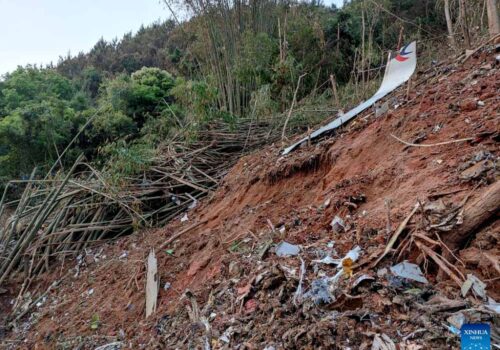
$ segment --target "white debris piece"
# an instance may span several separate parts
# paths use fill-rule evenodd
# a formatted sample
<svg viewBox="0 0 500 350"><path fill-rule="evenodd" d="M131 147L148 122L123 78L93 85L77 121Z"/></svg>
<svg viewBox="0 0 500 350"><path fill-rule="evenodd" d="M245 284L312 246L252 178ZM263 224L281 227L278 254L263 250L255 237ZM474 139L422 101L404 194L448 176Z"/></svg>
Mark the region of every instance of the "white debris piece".
<svg viewBox="0 0 500 350"><path fill-rule="evenodd" d="M289 242L281 241L276 247L275 251L276 255L280 257L289 256L294 256L299 254L300 250L299 246L288 243Z"/></svg>
<svg viewBox="0 0 500 350"><path fill-rule="evenodd" d="M348 258L352 260L352 262L354 262L358 260L361 252L361 248L360 246L356 246L352 249L351 249L341 261L340 265L342 265L342 262Z"/></svg>
<svg viewBox="0 0 500 350"><path fill-rule="evenodd" d="M376 334L374 338L371 350L396 350L396 346L394 342L385 334Z"/></svg>
<svg viewBox="0 0 500 350"><path fill-rule="evenodd" d="M457 329L461 329L462 326L466 321L465 315L461 312L457 312L449 317L447 319L448 322Z"/></svg>
<svg viewBox="0 0 500 350"><path fill-rule="evenodd" d="M330 225L335 232L340 233L345 231L345 224L343 220L340 217L336 216L335 216Z"/></svg>
<svg viewBox="0 0 500 350"><path fill-rule="evenodd" d="M321 259L312 260L312 262L316 263L320 263L328 265L338 265L338 264L341 259L334 259L330 256L329 255Z"/></svg>
<svg viewBox="0 0 500 350"><path fill-rule="evenodd" d="M407 262L408 261L403 261L403 262L393 266L390 269L392 273L396 276L416 281L422 283L429 283L423 274L419 266L415 264Z"/></svg>
<svg viewBox="0 0 500 350"><path fill-rule="evenodd" d="M118 341L116 342L114 342L103 345L96 348L93 350L119 350L122 348L123 344L122 342Z"/></svg>
<svg viewBox="0 0 500 350"><path fill-rule="evenodd" d="M498 314L500 314L500 303L496 302L495 300L490 297L488 297L488 303L486 304L485 305L486 308L495 312Z"/></svg>
<svg viewBox="0 0 500 350"><path fill-rule="evenodd" d="M347 259L351 259L353 263L354 262L357 261L361 252L361 246L357 246L352 249L341 259L333 259L331 256L327 256L322 259L317 260L313 260L312 262L317 263L321 263L331 265L335 265L338 267L342 267L342 262Z"/></svg>
<svg viewBox="0 0 500 350"><path fill-rule="evenodd" d="M326 125L313 132L301 140L283 150L282 154L285 155L292 151L299 146L304 143L314 139L343 125L347 122L355 117L401 85L408 81L415 71L417 62L416 45L416 41L406 45L400 50L398 55L389 55L389 59L387 63L383 80L379 89L373 96L356 107L344 114L339 114L337 118Z"/></svg>
<svg viewBox="0 0 500 350"><path fill-rule="evenodd" d="M367 280L372 281L374 280L374 277L371 276L366 274L363 274L357 278L352 285L352 289L353 288L357 287L360 283Z"/></svg>
<svg viewBox="0 0 500 350"><path fill-rule="evenodd" d="M472 274L467 274L467 279L463 284L461 288L461 291L462 297L465 297L471 288L472 286L473 291L479 296L484 299L486 299L487 298L485 289L487 285L478 278Z"/></svg>
<svg viewBox="0 0 500 350"><path fill-rule="evenodd" d="M188 209L193 209L197 207L198 202L195 198L190 204L188 207Z"/></svg>

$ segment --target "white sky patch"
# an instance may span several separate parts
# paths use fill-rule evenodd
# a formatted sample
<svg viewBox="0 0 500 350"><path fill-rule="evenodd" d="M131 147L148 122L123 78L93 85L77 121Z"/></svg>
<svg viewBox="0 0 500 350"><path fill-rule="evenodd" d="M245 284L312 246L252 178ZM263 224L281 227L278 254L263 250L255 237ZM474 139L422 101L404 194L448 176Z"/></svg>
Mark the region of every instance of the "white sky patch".
<svg viewBox="0 0 500 350"><path fill-rule="evenodd" d="M52 62L56 64L60 56L66 56L69 52L73 55L83 52L88 52L102 36L107 42L115 38L120 39L125 33L137 31L142 24L147 25L159 20L165 20L170 17L170 13L161 0L0 0L0 67L0 76L16 69L19 65L24 66L28 64L46 65ZM343 3L343 0L325 0L324 4L328 6L334 3L338 5Z"/></svg>

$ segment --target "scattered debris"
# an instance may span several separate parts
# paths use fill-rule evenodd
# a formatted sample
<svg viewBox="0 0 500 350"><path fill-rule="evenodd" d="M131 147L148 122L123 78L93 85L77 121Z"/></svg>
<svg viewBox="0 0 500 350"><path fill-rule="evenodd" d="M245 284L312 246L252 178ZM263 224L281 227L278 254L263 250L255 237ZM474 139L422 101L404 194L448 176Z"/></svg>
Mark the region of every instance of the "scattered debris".
<svg viewBox="0 0 500 350"><path fill-rule="evenodd" d="M398 238L405 228L410 220L416 212L418 208L418 202L414 207L412 211L408 215L401 223L389 241L384 251L380 257L373 263L372 267L375 267L392 249Z"/></svg>
<svg viewBox="0 0 500 350"><path fill-rule="evenodd" d="M188 217L187 213L183 213L185 214L181 217L180 221L182 222L185 222L189 220Z"/></svg>
<svg viewBox="0 0 500 350"><path fill-rule="evenodd" d="M339 217L337 216L335 216L330 225L334 231L334 232L339 233L345 232L346 228L345 222Z"/></svg>
<svg viewBox="0 0 500 350"><path fill-rule="evenodd" d="M118 342L114 342L103 345L96 348L93 350L118 350L122 349L123 343L124 342L116 341Z"/></svg>
<svg viewBox="0 0 500 350"><path fill-rule="evenodd" d="M422 283L429 283L428 281L422 273L419 266L405 261L396 265L395 265L390 268L391 272L396 276L407 279L416 281Z"/></svg>
<svg viewBox="0 0 500 350"><path fill-rule="evenodd" d="M486 308L498 314L500 314L500 303L497 302L490 297L488 297L488 303L486 304L485 305Z"/></svg>
<svg viewBox="0 0 500 350"><path fill-rule="evenodd" d="M374 338L371 350L396 350L396 346L394 342L385 334L376 334Z"/></svg>
<svg viewBox="0 0 500 350"><path fill-rule="evenodd" d="M472 286L472 289L476 294L477 295L483 299L487 300L486 290L485 292L486 284L483 282L478 278L472 274L467 274L467 279L463 284L461 288L461 293L464 298L468 293Z"/></svg>
<svg viewBox="0 0 500 350"><path fill-rule="evenodd" d="M353 282L352 287L353 289L359 286L362 282L367 281L374 281L375 279L375 278L371 276L366 274L363 274L360 276Z"/></svg>
<svg viewBox="0 0 500 350"><path fill-rule="evenodd" d="M284 241L281 241L276 247L275 251L276 255L280 257L293 256L298 255L300 252L300 248L296 245L294 245Z"/></svg>
<svg viewBox="0 0 500 350"><path fill-rule="evenodd" d="M447 320L451 325L452 326L456 328L454 329L460 330L463 324L466 323L466 319L465 315L461 312L457 312L448 317Z"/></svg>
<svg viewBox="0 0 500 350"><path fill-rule="evenodd" d="M389 105L388 101L384 101L386 102L380 104L378 103L377 103L374 105L375 109L375 117L377 118L385 114L389 111Z"/></svg>
<svg viewBox="0 0 500 350"><path fill-rule="evenodd" d="M316 305L325 304L329 304L334 300L333 296L330 292L330 286L331 278L323 277L325 278L318 279L313 281L310 288L307 293L303 294L305 299L311 299Z"/></svg>
<svg viewBox="0 0 500 350"><path fill-rule="evenodd" d="M293 297L293 302L296 306L298 304L302 301L303 293L303 284L304 278L306 271L305 263L303 259L301 257L301 263L300 272L299 283L296 291Z"/></svg>
<svg viewBox="0 0 500 350"><path fill-rule="evenodd" d="M485 203L494 203L498 166L495 97L499 72L494 68L467 81L468 69L438 64L432 69L430 84L415 85L410 98L385 118L360 118L336 135L312 147L303 148L285 158L275 157L281 145L269 146L257 154L245 157L223 179L223 186L189 213L189 224L179 220L195 200L183 192L191 187L187 183L174 195L166 191L164 195L175 214L166 227L118 239L100 252L89 246L77 250L78 258L56 256L48 264L56 267L47 278L67 269L69 278L42 296L37 292L46 289L48 281L31 280L19 292L11 282L2 285L0 307L15 310L9 320L8 341L33 349L38 343L51 348L75 348L81 344L90 349L111 342L123 341L122 348L209 349L371 349L397 349L458 348L460 324L483 322L493 324L500 311L498 269L498 221L472 209ZM144 304L158 304L146 320L143 305L151 274L148 261L151 247L161 250L153 280L157 296ZM485 102L485 106L463 115L451 93ZM45 249L26 249L15 275L31 264L45 266L45 260L36 256ZM424 148L399 147L387 137L391 131L403 135ZM54 236L42 237L48 230L44 226L33 243L49 243ZM475 165L492 167L484 172L469 171L473 176L460 176ZM472 225L474 213L481 214L482 225ZM219 182L227 169L223 167L215 178ZM208 179L193 184L207 188ZM472 142L457 141L474 134ZM280 242L272 252L266 253L274 242ZM450 144L430 150L424 146ZM191 181L179 171L179 180ZM464 298L459 294L462 287L467 291ZM332 217L340 219L331 228ZM72 336L76 343L64 343ZM479 299L486 288L486 299ZM219 152L219 145L209 152ZM384 198L392 199L384 206ZM78 221L75 227L87 223Z"/></svg>

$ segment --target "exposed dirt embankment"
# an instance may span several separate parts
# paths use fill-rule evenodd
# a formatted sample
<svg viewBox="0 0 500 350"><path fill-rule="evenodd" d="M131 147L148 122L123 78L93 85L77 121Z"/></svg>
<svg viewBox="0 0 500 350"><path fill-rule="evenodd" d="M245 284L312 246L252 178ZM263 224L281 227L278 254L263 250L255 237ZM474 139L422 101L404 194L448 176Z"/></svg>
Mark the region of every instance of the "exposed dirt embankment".
<svg viewBox="0 0 500 350"><path fill-rule="evenodd" d="M141 232L88 252L77 260L71 259L54 265L54 272L39 282L34 293L43 292L51 282L65 276L34 312L18 321L18 328L9 334L15 348L89 348L119 340L127 348L195 348L207 340L213 348L261 349L272 345L275 349L332 348L367 349L379 334L385 334L404 349L448 348L457 344L453 334L442 327L451 312L425 314L425 305L438 297L467 303L467 307L479 307L477 296L460 297L460 286L410 239L411 234L427 234L429 246L458 268L457 275L471 273L486 282L488 296L500 300L498 220L490 220L470 235L465 247L449 256L442 246L430 243L446 237L446 231L429 230L433 213L443 215L469 197L473 199L498 180L500 101L500 69L495 65L491 53L484 52L462 65L441 66L426 75L426 81L410 90L409 102L403 103L403 94L395 99L398 107L377 118L369 112L359 117L339 134L315 145L304 147L286 157L279 156L280 144L242 158L228 175L218 191L188 213L188 221L176 220L163 229ZM293 298L299 285L307 292L318 278L335 274L336 268L313 263L328 254L335 258L342 257L357 244L363 249L359 262L332 293L332 301L323 305L309 304L306 297L294 304ZM430 284L400 288L393 286L391 280L377 273L380 268L393 265L404 259L419 264ZM156 314L144 319L145 257L154 248L159 260L160 290ZM391 253L374 268L369 267L382 252L393 233L418 201L423 209L413 217ZM278 258L273 251L273 244L282 240L302 246L302 257ZM428 147L406 146L391 135L414 144L427 145L467 138L472 140ZM352 283L364 273L374 279L360 289ZM344 221L344 228L336 231L329 225L336 215ZM186 304L191 309L199 307L201 319L193 319L186 310ZM424 214L424 205L433 203L432 214ZM165 240L182 231L180 237L167 245ZM301 283L301 258L306 270ZM10 284L8 293L14 296L16 286Z"/></svg>

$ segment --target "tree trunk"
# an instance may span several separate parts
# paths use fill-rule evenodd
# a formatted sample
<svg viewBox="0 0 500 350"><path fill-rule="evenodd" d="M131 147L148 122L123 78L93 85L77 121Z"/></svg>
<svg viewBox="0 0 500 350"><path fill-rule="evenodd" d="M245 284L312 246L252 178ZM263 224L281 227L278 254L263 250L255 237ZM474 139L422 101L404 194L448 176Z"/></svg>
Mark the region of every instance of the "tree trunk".
<svg viewBox="0 0 500 350"><path fill-rule="evenodd" d="M480 195L465 205L463 216L463 223L455 229L444 235L443 234L443 239L450 249L455 249L460 248L476 233L479 228L490 220L495 218L500 208L500 179L485 189Z"/></svg>
<svg viewBox="0 0 500 350"><path fill-rule="evenodd" d="M500 23L497 5L497 1L495 0L486 0L488 19L489 33L491 37L492 37L500 33Z"/></svg>
<svg viewBox="0 0 500 350"><path fill-rule="evenodd" d="M455 36L454 38L453 28L453 24L451 19L449 3L449 0L445 0L444 5L445 16L446 20L448 33L449 39L450 44L453 49L456 49Z"/></svg>
<svg viewBox="0 0 500 350"><path fill-rule="evenodd" d="M459 2L459 6L461 21L461 25L463 33L465 45L467 49L471 49L471 43L469 30L467 12L465 0L460 0Z"/></svg>

